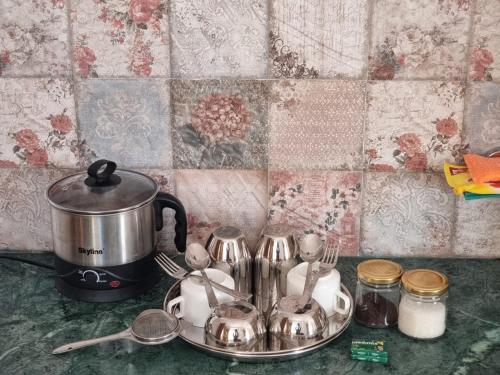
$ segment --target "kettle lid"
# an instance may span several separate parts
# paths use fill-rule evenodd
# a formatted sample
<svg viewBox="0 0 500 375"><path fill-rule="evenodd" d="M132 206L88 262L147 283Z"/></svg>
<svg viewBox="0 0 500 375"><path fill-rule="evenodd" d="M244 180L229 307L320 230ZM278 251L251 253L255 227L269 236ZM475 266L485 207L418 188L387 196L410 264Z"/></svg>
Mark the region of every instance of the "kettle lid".
<svg viewBox="0 0 500 375"><path fill-rule="evenodd" d="M65 177L51 185L47 191L47 197L51 205L65 211L86 214L106 214L130 210L142 206L155 198L158 191L158 185L153 179L141 173L127 170L117 169L116 163L102 159L95 162L88 168L87 173L79 173Z"/></svg>

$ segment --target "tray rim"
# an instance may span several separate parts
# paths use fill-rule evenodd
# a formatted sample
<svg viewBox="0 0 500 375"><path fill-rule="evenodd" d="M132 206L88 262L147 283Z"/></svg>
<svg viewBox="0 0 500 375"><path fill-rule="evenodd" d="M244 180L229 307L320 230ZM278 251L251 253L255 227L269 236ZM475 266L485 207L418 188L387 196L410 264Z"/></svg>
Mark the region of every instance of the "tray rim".
<svg viewBox="0 0 500 375"><path fill-rule="evenodd" d="M352 320L354 308L352 296L347 288L341 282L341 290L350 298L350 308L349 313L341 323L340 328L335 332L329 336L311 345L293 349L289 349L277 351L259 352L245 352L213 347L209 345L196 342L183 335L183 329L179 332L179 337L186 342L196 348L213 355L226 359L236 359L245 362L263 362L277 360L291 360L316 351L325 346L338 337L348 328ZM175 288L177 288L183 280L177 280L169 289L166 294L163 303L163 309L166 310L167 303L177 296L171 296ZM182 324L190 324L181 318L179 319ZM336 315L329 317L329 319L335 319Z"/></svg>

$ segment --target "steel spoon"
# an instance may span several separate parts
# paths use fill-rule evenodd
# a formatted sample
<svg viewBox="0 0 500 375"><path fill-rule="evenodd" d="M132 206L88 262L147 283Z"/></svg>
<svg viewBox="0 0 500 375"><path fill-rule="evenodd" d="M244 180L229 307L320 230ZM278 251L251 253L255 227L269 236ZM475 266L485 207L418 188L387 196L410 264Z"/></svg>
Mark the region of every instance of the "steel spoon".
<svg viewBox="0 0 500 375"><path fill-rule="evenodd" d="M300 301L303 309L311 301L313 291L319 277L319 270L313 271L313 266L316 262L319 267L319 261L322 257L325 250L323 242L317 234L311 233L303 236L299 243L300 255L302 259L308 263L306 278L304 287L303 296Z"/></svg>

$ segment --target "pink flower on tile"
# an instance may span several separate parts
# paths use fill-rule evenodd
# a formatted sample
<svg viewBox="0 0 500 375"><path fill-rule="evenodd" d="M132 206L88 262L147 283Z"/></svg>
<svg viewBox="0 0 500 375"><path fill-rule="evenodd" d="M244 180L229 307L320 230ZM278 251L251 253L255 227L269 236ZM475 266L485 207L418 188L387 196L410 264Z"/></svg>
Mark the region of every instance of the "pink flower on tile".
<svg viewBox="0 0 500 375"><path fill-rule="evenodd" d="M366 150L366 154L368 155L370 159L376 159L378 155L377 150L373 148L371 149Z"/></svg>
<svg viewBox="0 0 500 375"><path fill-rule="evenodd" d="M71 120L67 115L63 114L58 114L60 115L51 116L50 121L53 128L63 134L65 134L69 132L73 129L73 125Z"/></svg>
<svg viewBox="0 0 500 375"><path fill-rule="evenodd" d="M129 8L129 15L133 18L134 23L138 24L142 24L147 23L150 19L154 11L158 8L160 4L160 0L131 0Z"/></svg>
<svg viewBox="0 0 500 375"><path fill-rule="evenodd" d="M207 96L201 99L197 107L192 110L191 117L191 124L194 129L200 133L207 136L211 142L219 143L225 141L229 138L235 138L244 139L250 126L250 115L246 109L243 97L240 95L230 95L215 93Z"/></svg>
<svg viewBox="0 0 500 375"><path fill-rule="evenodd" d="M397 137L396 142L399 146L401 151L406 153L409 157L413 156L421 151L421 142L419 138L416 134L412 133L407 133Z"/></svg>
<svg viewBox="0 0 500 375"><path fill-rule="evenodd" d="M492 53L486 49L482 48L476 48L473 52L471 57L472 61L472 67L471 78L474 80L482 80L490 78L486 75L488 67L494 62L494 58Z"/></svg>
<svg viewBox="0 0 500 375"><path fill-rule="evenodd" d="M134 45L130 51L130 62L129 69L137 75L140 76L150 76L152 69L152 65L154 61L154 58L148 45L144 43L140 37L136 37L134 41Z"/></svg>
<svg viewBox="0 0 500 375"><path fill-rule="evenodd" d="M83 46L76 46L74 55L79 67L79 72L83 78L88 77L91 70L91 65L96 61L96 57L93 51L89 47Z"/></svg>
<svg viewBox="0 0 500 375"><path fill-rule="evenodd" d="M0 168L10 168L17 167L17 164L15 162L7 160L0 160Z"/></svg>
<svg viewBox="0 0 500 375"><path fill-rule="evenodd" d="M40 143L38 136L30 129L23 129L15 133L15 138L18 146L25 149L29 152L32 152L38 148L39 148L39 141Z"/></svg>
<svg viewBox="0 0 500 375"><path fill-rule="evenodd" d="M48 155L46 150L42 148L38 148L33 151L27 154L26 159L26 160L29 165L36 166L45 166L48 160Z"/></svg>
<svg viewBox="0 0 500 375"><path fill-rule="evenodd" d="M373 79L382 80L391 80L394 78L395 74L395 67L391 65L384 65L374 69L371 75L372 80Z"/></svg>
<svg viewBox="0 0 500 375"><path fill-rule="evenodd" d="M373 164L371 165L370 166L370 171L381 172L394 172L395 170L396 169L392 166L387 164Z"/></svg>
<svg viewBox="0 0 500 375"><path fill-rule="evenodd" d="M438 133L444 136L451 137L457 134L458 132L458 126L455 120L450 117L445 119L439 120L436 124L436 129Z"/></svg>
<svg viewBox="0 0 500 375"><path fill-rule="evenodd" d="M407 170L414 171L421 171L426 169L427 167L427 158L426 154L422 153L418 153L414 155L405 160L405 167Z"/></svg>

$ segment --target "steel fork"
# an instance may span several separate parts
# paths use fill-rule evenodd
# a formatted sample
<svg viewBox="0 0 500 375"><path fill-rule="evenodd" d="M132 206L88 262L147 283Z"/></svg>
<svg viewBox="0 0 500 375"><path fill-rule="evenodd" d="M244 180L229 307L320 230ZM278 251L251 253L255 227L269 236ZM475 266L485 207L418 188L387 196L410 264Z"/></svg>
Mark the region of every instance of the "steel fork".
<svg viewBox="0 0 500 375"><path fill-rule="evenodd" d="M201 276L190 274L187 270L180 266L171 259L163 252L159 252L155 257L155 260L162 269L170 276L176 279L182 280L187 277L194 278L199 280L203 280ZM210 280L211 285L217 289L239 300L249 300L253 295L236 291L227 287L223 285Z"/></svg>

